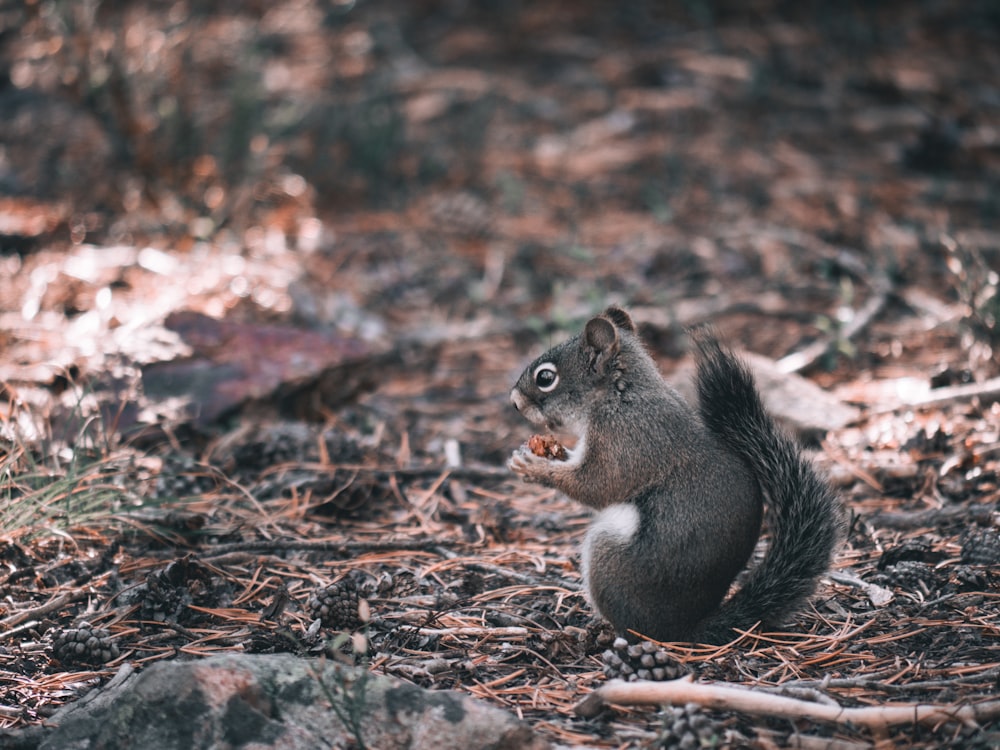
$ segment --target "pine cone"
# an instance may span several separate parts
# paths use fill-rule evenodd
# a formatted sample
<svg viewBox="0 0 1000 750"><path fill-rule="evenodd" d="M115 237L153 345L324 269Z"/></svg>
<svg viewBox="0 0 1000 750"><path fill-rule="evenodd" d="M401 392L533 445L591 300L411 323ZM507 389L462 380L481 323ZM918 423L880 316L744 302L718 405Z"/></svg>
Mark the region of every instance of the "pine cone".
<svg viewBox="0 0 1000 750"><path fill-rule="evenodd" d="M995 565L1000 563L1000 534L994 529L974 529L965 533L961 541L962 546L961 559L963 563L975 565Z"/></svg>
<svg viewBox="0 0 1000 750"><path fill-rule="evenodd" d="M903 560L893 565L889 565L882 571L871 576L871 582L879 585L893 587L909 591L915 591L922 590L926 592L937 591L945 582L943 574L927 563L910 560Z"/></svg>
<svg viewBox="0 0 1000 750"><path fill-rule="evenodd" d="M414 574L407 571L402 571L395 574L385 573L379 581L377 587L378 595L383 598L402 598L420 593L421 589L421 583Z"/></svg>
<svg viewBox="0 0 1000 750"><path fill-rule="evenodd" d="M140 619L144 621L159 622L176 621L178 614L189 600L184 589L160 585L150 581L140 601Z"/></svg>
<svg viewBox="0 0 1000 750"><path fill-rule="evenodd" d="M494 222L494 212L486 202L469 192L460 192L435 199L429 211L436 226L448 234L472 238L487 237L492 230Z"/></svg>
<svg viewBox="0 0 1000 750"><path fill-rule="evenodd" d="M299 423L285 423L281 422L258 429L247 441L237 445L232 452L232 458L236 468L242 471L258 471L283 463L304 460L309 449L314 443L316 437L307 425Z"/></svg>
<svg viewBox="0 0 1000 750"><path fill-rule="evenodd" d="M362 591L363 587L355 577L348 576L334 583L316 590L311 594L307 602L308 611L313 618L318 618L325 627L345 631L357 631L367 623L358 610L363 606L367 609L367 603Z"/></svg>
<svg viewBox="0 0 1000 750"><path fill-rule="evenodd" d="M193 497L208 493L217 488L217 481L208 469L196 463L194 458L186 456L176 456L172 455L165 458L161 469L155 479L152 490L152 497L157 498L174 498Z"/></svg>
<svg viewBox="0 0 1000 750"><path fill-rule="evenodd" d="M643 641L631 644L624 638L618 637L613 643L611 647L602 654L605 675L610 679L619 678L627 681L646 680L662 681L679 678L687 673L687 669L667 652L652 641Z"/></svg>
<svg viewBox="0 0 1000 750"><path fill-rule="evenodd" d="M584 646L587 654L603 653L612 646L617 637L614 628L605 620L598 618L593 618L586 626L585 633Z"/></svg>
<svg viewBox="0 0 1000 750"><path fill-rule="evenodd" d="M170 562L166 566L147 575L145 586L141 589L140 608L140 619L158 622L181 622L191 611L187 609L187 605L194 602L206 589L211 580L211 572L187 556Z"/></svg>
<svg viewBox="0 0 1000 750"><path fill-rule="evenodd" d="M663 728L655 747L664 750L695 750L699 748L711 748L723 746L723 729L720 724L695 704L688 704L682 707L672 706L665 707L662 712Z"/></svg>
<svg viewBox="0 0 1000 750"><path fill-rule="evenodd" d="M883 570L890 566L899 564L904 561L911 561L927 563L935 563L941 556L933 552L932 547L927 541L920 539L910 539L885 550L879 558L877 568Z"/></svg>
<svg viewBox="0 0 1000 750"><path fill-rule="evenodd" d="M992 586L996 576L991 567L980 565L957 565L952 568L953 579L961 591L984 591Z"/></svg>
<svg viewBox="0 0 1000 750"><path fill-rule="evenodd" d="M66 628L56 634L53 640L53 657L63 664L78 664L101 665L116 659L119 655L119 649L108 630L93 627L89 622L81 621L74 627Z"/></svg>

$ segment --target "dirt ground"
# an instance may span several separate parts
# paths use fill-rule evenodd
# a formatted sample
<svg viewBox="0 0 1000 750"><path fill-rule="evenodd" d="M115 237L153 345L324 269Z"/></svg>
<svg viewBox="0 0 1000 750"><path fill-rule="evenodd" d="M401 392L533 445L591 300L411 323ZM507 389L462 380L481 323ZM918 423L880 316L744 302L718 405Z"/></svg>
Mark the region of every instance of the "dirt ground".
<svg viewBox="0 0 1000 750"><path fill-rule="evenodd" d="M780 362L858 410L852 421L812 438L811 448L852 511L850 536L811 607L781 634L752 633L722 648L665 647L699 678L860 706L931 703L957 707L988 703L1000 687L1000 481L1000 12L992 2L746 3L369 1L32 3L0 2L0 729L35 725L122 667L229 651L343 654L337 632L366 634L365 652L344 656L423 686L462 690L515 712L555 743L612 748L675 747L674 714L625 706L583 719L572 707L605 679L607 640L580 591L577 548L588 514L563 496L514 481L505 459L532 431L507 403L510 386L525 363L613 301L631 309L665 373L686 361L685 326L711 320L732 344ZM760 747L998 747L996 704L974 721L880 727L705 711L717 745Z"/></svg>

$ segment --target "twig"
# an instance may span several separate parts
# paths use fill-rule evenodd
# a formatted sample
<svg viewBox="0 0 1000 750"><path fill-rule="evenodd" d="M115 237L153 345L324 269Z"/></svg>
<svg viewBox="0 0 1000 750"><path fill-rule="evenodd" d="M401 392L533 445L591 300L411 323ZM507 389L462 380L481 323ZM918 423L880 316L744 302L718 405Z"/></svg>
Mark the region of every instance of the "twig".
<svg viewBox="0 0 1000 750"><path fill-rule="evenodd" d="M893 404L889 404L873 409L873 414L895 411L902 407L911 408L921 408L945 406L968 401L977 398L984 404L1000 401L1000 377L995 377L982 382L936 388L924 395Z"/></svg>
<svg viewBox="0 0 1000 750"><path fill-rule="evenodd" d="M449 635L458 636L515 637L526 637L529 633L528 628L516 626L504 627L455 627L437 628L419 627L408 631L422 636L437 637Z"/></svg>
<svg viewBox="0 0 1000 750"><path fill-rule="evenodd" d="M913 692L936 689L952 688L959 684L986 682L992 684L1000 677L1000 666L982 671L938 680L927 680L902 684L889 683L868 677L814 680L800 680L784 683L782 687L797 687L833 690L856 689L890 693Z"/></svg>
<svg viewBox="0 0 1000 750"><path fill-rule="evenodd" d="M354 555L361 553L375 551L434 551L443 545L464 546L462 542L443 542L439 540L401 540L392 541L350 542L312 542L304 540L266 540L239 542L213 546L205 550L209 555L204 559L213 559L218 556L241 552L261 552L286 551L348 553Z"/></svg>
<svg viewBox="0 0 1000 750"><path fill-rule="evenodd" d="M879 513L867 519L869 524L876 527L903 530L931 527L938 528L949 522L961 522L964 526L972 522L987 526L991 525L994 517L998 513L996 505L980 504L971 506L957 505L920 511Z"/></svg>
<svg viewBox="0 0 1000 750"><path fill-rule="evenodd" d="M0 621L0 628L6 629L17 625L26 620L37 617L41 617L58 610L70 603L86 597L88 593L84 590L78 590L69 592L53 599L44 604L15 613Z"/></svg>
<svg viewBox="0 0 1000 750"><path fill-rule="evenodd" d="M835 706L839 705L834 699L820 690L816 687L807 687L795 685L786 685L772 686L764 686L757 688L765 693L787 697L818 704L822 704Z"/></svg>
<svg viewBox="0 0 1000 750"><path fill-rule="evenodd" d="M875 279L871 296L866 302L838 332L838 339L849 341L856 337L872 322L885 306L893 285L885 274L879 273ZM797 373L809 367L822 357L833 347L835 342L828 338L813 343L801 351L786 356L777 362L778 369L785 373Z"/></svg>
<svg viewBox="0 0 1000 750"><path fill-rule="evenodd" d="M468 563L464 567L471 571L489 574L493 574L531 586L536 586L541 582L539 576L526 575L510 569L500 566L482 562Z"/></svg>
<svg viewBox="0 0 1000 750"><path fill-rule="evenodd" d="M575 707L576 714L585 717L594 717L608 704L630 705L680 705L692 703L720 710L731 710L750 714L865 726L870 729L883 730L893 726L919 724L935 725L944 722L960 722L967 725L992 721L1000 716L1000 701L961 705L909 704L891 704L853 708L815 703L726 685L697 683L688 677L666 682L628 682L613 680L589 695Z"/></svg>
<svg viewBox="0 0 1000 750"><path fill-rule="evenodd" d="M0 641L15 637L17 635L25 631L30 630L40 624L40 620L30 620L24 623L23 623L18 626L6 631L0 633Z"/></svg>
<svg viewBox="0 0 1000 750"><path fill-rule="evenodd" d="M510 470L504 467L476 464L453 467L431 466L397 467L377 466L361 464L328 464L312 462L297 462L293 464L279 464L270 468L263 476L281 471L291 466L298 470L328 473L333 470L375 475L380 478L394 476L413 478L439 477L446 469L449 478L472 480L513 480L514 476Z"/></svg>
<svg viewBox="0 0 1000 750"><path fill-rule="evenodd" d="M764 750L777 750L781 748L794 748L798 750L869 750L874 746L869 742L861 742L839 738L809 736L797 733L787 737L781 736L774 732L767 730L759 730L758 739L761 743Z"/></svg>
<svg viewBox="0 0 1000 750"><path fill-rule="evenodd" d="M867 596L874 606L879 607L883 607L890 603L894 597L893 592L887 588L866 582L854 575L838 571L830 571L827 576L833 581L858 588Z"/></svg>

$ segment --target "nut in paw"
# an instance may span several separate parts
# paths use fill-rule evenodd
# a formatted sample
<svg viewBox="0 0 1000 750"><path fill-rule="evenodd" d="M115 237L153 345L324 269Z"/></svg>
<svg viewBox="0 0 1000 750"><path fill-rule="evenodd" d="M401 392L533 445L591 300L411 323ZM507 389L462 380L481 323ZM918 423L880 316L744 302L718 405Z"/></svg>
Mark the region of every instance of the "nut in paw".
<svg viewBox="0 0 1000 750"><path fill-rule="evenodd" d="M546 473L547 466L550 462L549 459L540 457L536 455L529 449L527 445L523 445L513 453L508 463L507 467L527 481L539 481L539 478Z"/></svg>

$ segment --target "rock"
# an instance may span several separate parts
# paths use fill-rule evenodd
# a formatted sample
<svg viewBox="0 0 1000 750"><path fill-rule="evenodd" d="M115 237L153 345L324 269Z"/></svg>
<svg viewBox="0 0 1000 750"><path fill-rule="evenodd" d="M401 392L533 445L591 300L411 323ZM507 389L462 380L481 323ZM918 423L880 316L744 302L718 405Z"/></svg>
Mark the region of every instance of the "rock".
<svg viewBox="0 0 1000 750"><path fill-rule="evenodd" d="M100 690L57 712L47 724L56 726L37 744L38 750L94 750L98 748L180 750L227 748L309 750L320 747L390 750L544 750L551 745L506 712L458 692L426 690L399 680L327 661L305 659L286 654L270 655L229 654L197 661L160 662L108 689Z"/></svg>
<svg viewBox="0 0 1000 750"><path fill-rule="evenodd" d="M250 323L215 319L194 311L176 311L166 318L165 327L176 333L191 350L190 357L149 363L142 368L143 387L147 396L154 401L185 400L189 418L199 426L208 425L254 403L271 405L298 418L314 420L350 401L360 393L373 388L387 363L385 348L355 336L332 331L307 330L287 325Z"/></svg>

